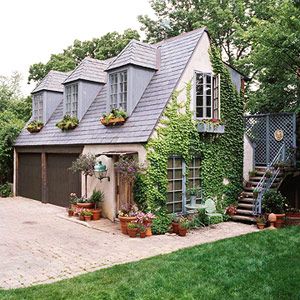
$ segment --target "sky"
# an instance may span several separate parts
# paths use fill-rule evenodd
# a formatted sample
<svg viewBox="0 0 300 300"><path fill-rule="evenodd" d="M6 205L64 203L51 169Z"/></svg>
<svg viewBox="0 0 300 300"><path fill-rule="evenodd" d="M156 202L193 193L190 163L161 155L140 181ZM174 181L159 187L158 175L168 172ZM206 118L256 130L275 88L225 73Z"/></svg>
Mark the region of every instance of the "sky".
<svg viewBox="0 0 300 300"><path fill-rule="evenodd" d="M115 31L121 32L128 28L140 30L140 24L137 20L137 16L145 14L152 16L154 15L148 0L86 0L82 1L74 0L5 0L0 2L0 26L1 30L0 49L0 75L9 76L16 71L22 74L21 91L24 95L28 95L33 89L35 84L28 85L27 82L29 66L34 63L42 62L46 63L52 54L62 52L63 49L72 44L75 39L84 40L88 40L95 37L99 37L108 32Z"/></svg>

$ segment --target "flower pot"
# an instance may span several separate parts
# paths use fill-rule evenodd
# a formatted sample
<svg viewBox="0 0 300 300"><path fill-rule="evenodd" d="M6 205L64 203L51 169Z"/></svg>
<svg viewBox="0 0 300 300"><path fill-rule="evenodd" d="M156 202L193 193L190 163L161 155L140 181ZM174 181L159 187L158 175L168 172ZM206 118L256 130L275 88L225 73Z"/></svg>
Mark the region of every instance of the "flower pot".
<svg viewBox="0 0 300 300"><path fill-rule="evenodd" d="M94 209L92 210L93 214L92 219L95 221L100 219L101 217L101 209Z"/></svg>
<svg viewBox="0 0 300 300"><path fill-rule="evenodd" d="M85 215L84 218L85 221L91 221L92 217L93 216L87 215Z"/></svg>
<svg viewBox="0 0 300 300"><path fill-rule="evenodd" d="M72 210L68 210L68 216L71 217L74 215L74 211Z"/></svg>
<svg viewBox="0 0 300 300"><path fill-rule="evenodd" d="M136 217L123 217L119 216L118 219L120 220L121 232L124 234L128 234L127 225L128 223L133 221L136 220Z"/></svg>
<svg viewBox="0 0 300 300"><path fill-rule="evenodd" d="M261 230L265 228L265 224L263 223L257 223L257 228Z"/></svg>
<svg viewBox="0 0 300 300"><path fill-rule="evenodd" d="M274 224L276 228L280 228L284 226L285 222L285 214L275 214L277 219L276 220L275 224Z"/></svg>
<svg viewBox="0 0 300 300"><path fill-rule="evenodd" d="M187 229L186 228L182 228L179 226L178 230L179 228L179 236L186 236L187 232Z"/></svg>
<svg viewBox="0 0 300 300"><path fill-rule="evenodd" d="M100 121L102 125L107 126L121 125L125 123L126 119L122 117L118 117L120 118L111 118L111 119L107 121L105 118L101 118Z"/></svg>
<svg viewBox="0 0 300 300"><path fill-rule="evenodd" d="M129 237L134 238L136 237L137 233L137 228L127 228L128 233Z"/></svg>
<svg viewBox="0 0 300 300"><path fill-rule="evenodd" d="M146 236L146 231L142 231L144 232L140 232L140 238L145 238Z"/></svg>
<svg viewBox="0 0 300 300"><path fill-rule="evenodd" d="M300 212L288 212L287 214L286 212L286 217L299 218L300 218Z"/></svg>
<svg viewBox="0 0 300 300"><path fill-rule="evenodd" d="M31 133L36 133L40 132L40 130L44 127L42 126L37 126L39 127L30 128L32 127L27 127L27 130Z"/></svg>
<svg viewBox="0 0 300 300"><path fill-rule="evenodd" d="M77 203L77 207L80 208L87 208L85 209L93 208L94 207L94 203Z"/></svg>
<svg viewBox="0 0 300 300"><path fill-rule="evenodd" d="M147 227L146 232L145 232L147 237L152 236L152 231L151 227Z"/></svg>
<svg viewBox="0 0 300 300"><path fill-rule="evenodd" d="M179 234L179 223L173 222L172 223L172 227L173 233Z"/></svg>
<svg viewBox="0 0 300 300"><path fill-rule="evenodd" d="M84 221L85 220L83 215L79 215L79 219L80 221Z"/></svg>

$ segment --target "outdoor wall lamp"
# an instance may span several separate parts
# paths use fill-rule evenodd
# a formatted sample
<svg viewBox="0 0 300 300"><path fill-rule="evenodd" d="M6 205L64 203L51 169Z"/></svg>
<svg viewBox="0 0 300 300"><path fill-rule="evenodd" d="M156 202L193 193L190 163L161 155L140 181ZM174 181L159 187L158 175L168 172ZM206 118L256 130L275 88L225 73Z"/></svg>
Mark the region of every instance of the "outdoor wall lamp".
<svg viewBox="0 0 300 300"><path fill-rule="evenodd" d="M109 182L110 180L110 176L107 176L107 169L106 165L102 164L102 162L100 161L96 163L94 167L94 173L95 177L99 179L100 181L105 178L107 178Z"/></svg>

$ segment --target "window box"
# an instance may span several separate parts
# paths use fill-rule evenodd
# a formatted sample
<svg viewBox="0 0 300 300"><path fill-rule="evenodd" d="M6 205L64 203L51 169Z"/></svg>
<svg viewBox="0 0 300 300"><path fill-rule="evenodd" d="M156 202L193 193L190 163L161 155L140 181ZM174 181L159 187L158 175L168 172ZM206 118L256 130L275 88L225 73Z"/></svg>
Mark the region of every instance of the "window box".
<svg viewBox="0 0 300 300"><path fill-rule="evenodd" d="M225 131L225 125L217 124L199 123L197 127L198 132L201 133L210 133L223 134Z"/></svg>
<svg viewBox="0 0 300 300"><path fill-rule="evenodd" d="M101 118L100 120L101 124L105 125L103 126L108 126L123 125L125 123L126 119L123 117L119 117L115 118L112 118L108 120L105 118Z"/></svg>
<svg viewBox="0 0 300 300"><path fill-rule="evenodd" d="M104 126L111 126L120 125L124 124L127 118L127 113L121 108L119 109L113 108L110 113L104 113L101 118L100 121Z"/></svg>
<svg viewBox="0 0 300 300"><path fill-rule="evenodd" d="M29 123L27 127L27 130L31 133L35 133L40 132L41 128L42 129L44 125L42 122L38 121L33 121Z"/></svg>

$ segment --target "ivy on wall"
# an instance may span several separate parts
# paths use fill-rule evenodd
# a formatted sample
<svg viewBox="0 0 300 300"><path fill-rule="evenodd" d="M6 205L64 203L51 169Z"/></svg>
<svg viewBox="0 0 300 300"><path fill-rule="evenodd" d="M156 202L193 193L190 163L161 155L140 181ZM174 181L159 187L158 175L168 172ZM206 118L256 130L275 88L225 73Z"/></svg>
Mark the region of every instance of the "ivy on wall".
<svg viewBox="0 0 300 300"><path fill-rule="evenodd" d="M194 119L193 113L190 108L191 100L191 83L188 83L185 90L186 93L186 101L182 102L178 102L178 94L185 91L183 90L174 92L170 103L166 109L161 119L157 129L155 137L151 138L146 147L147 151L148 168L144 183L147 188L145 190L147 205L149 209L154 210L159 207L166 208L167 188L167 162L169 157L173 155L181 156L188 165L193 157L201 155L201 185L206 197L212 197L216 198L221 208L235 201L241 189L242 185L243 151L243 102L233 86L228 71L224 66L221 60L218 50L211 48L210 56L213 67L214 73L219 74L221 79L220 86L221 118L225 123L225 133L217 136L214 134L204 135L197 133L197 123ZM224 179L228 180L229 184L224 184Z"/></svg>

